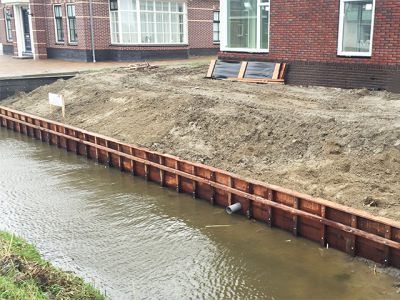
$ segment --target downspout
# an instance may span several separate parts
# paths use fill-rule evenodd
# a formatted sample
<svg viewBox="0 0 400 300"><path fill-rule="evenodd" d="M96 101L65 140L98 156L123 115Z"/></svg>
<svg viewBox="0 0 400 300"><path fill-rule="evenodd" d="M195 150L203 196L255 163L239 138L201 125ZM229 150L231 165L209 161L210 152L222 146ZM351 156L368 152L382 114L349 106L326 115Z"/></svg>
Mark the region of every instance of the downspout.
<svg viewBox="0 0 400 300"><path fill-rule="evenodd" d="M89 9L90 25L91 43L92 54L93 62L94 64L96 61L95 48L94 35L94 31L93 14L93 5L92 0L89 0Z"/></svg>

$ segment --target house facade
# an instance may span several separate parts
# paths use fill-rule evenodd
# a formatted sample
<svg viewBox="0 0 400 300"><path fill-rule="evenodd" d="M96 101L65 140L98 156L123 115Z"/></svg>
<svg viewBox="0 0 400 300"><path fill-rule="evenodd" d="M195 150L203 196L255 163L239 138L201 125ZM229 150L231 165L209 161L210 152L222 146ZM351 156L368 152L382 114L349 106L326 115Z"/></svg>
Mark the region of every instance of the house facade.
<svg viewBox="0 0 400 300"><path fill-rule="evenodd" d="M339 87L384 89L400 92L400 0L290 0L221 0L221 45L220 58L235 60L258 60L288 62L287 82L294 84L335 86Z"/></svg>
<svg viewBox="0 0 400 300"><path fill-rule="evenodd" d="M2 46L3 53L13 55L17 57L32 57L36 59L55 58L70 60L92 61L117 60L138 60L172 58L185 58L191 55L205 55L216 54L219 48L219 42L213 33L213 28L219 24L218 16L219 6L219 1L215 0L84 0L77 1L65 0L0 0L0 42Z"/></svg>

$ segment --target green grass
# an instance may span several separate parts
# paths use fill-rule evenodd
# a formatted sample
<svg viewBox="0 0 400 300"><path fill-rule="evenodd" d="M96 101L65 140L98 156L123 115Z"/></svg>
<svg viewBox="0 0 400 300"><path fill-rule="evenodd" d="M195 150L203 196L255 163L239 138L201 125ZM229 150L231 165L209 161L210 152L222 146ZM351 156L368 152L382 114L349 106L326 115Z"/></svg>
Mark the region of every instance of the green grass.
<svg viewBox="0 0 400 300"><path fill-rule="evenodd" d="M5 232L0 232L0 299L11 299L15 300L24 299L55 299L59 300L66 299L86 299L101 300L106 299L98 291L78 277L71 273L65 272L53 266L42 258L34 246Z"/></svg>

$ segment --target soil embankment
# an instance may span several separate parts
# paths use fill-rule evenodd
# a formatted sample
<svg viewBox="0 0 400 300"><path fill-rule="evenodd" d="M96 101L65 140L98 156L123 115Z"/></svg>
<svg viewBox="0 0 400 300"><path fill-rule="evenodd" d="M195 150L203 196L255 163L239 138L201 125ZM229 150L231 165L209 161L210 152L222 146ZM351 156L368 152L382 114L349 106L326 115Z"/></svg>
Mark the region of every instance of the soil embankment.
<svg viewBox="0 0 400 300"><path fill-rule="evenodd" d="M78 277L71 273L62 271L54 267L49 263L42 259L40 255L34 247L21 239L4 232L0 232L0 299L52 299L59 300L63 299L80 300L104 300L105 298L98 291Z"/></svg>
<svg viewBox="0 0 400 300"><path fill-rule="evenodd" d="M400 220L400 95L386 92L373 92L365 90L347 90L317 87L307 87L249 84L203 79L207 66L176 66L151 69L120 68L83 74L67 81L60 80L49 86L42 87L28 94L19 94L2 102L3 105L120 139L138 145L231 171L252 178L257 179L354 207L368 210L375 214ZM66 119L62 120L59 112L51 112L47 100L47 92L64 93L66 100Z"/></svg>

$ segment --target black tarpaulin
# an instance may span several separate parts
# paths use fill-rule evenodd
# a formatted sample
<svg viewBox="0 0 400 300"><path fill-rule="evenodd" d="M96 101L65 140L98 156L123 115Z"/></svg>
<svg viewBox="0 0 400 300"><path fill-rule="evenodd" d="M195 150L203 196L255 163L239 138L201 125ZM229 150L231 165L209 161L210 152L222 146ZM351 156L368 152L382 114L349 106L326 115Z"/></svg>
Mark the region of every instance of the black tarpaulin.
<svg viewBox="0 0 400 300"><path fill-rule="evenodd" d="M244 78L272 78L275 69L276 63L272 62L248 62Z"/></svg>
<svg viewBox="0 0 400 300"><path fill-rule="evenodd" d="M213 79L237 78L240 70L241 64L241 62L237 61L227 61L217 60L212 76Z"/></svg>

